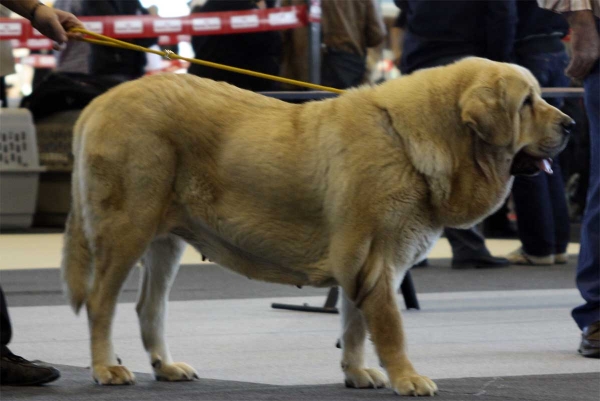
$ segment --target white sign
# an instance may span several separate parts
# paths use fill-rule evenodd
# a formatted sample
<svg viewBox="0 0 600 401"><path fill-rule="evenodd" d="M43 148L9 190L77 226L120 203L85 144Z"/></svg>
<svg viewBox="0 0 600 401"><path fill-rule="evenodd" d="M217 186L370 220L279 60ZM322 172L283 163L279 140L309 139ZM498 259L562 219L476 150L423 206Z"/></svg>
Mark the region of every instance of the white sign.
<svg viewBox="0 0 600 401"><path fill-rule="evenodd" d="M182 21L179 19L158 19L153 21L154 32L159 33L176 33L182 31Z"/></svg>
<svg viewBox="0 0 600 401"><path fill-rule="evenodd" d="M299 22L298 21L295 11L289 11L283 12L273 13L269 14L269 24L273 26L289 25L293 25Z"/></svg>
<svg viewBox="0 0 600 401"><path fill-rule="evenodd" d="M230 24L233 29L254 28L259 26L259 19L257 15L246 15L244 16L232 16L230 19Z"/></svg>
<svg viewBox="0 0 600 401"><path fill-rule="evenodd" d="M194 31L198 31L221 30L221 21L219 17L212 17L208 18L192 18L192 28Z"/></svg>
<svg viewBox="0 0 600 401"><path fill-rule="evenodd" d="M9 22L5 23L0 23L0 37L5 36L10 36L21 35L22 33L22 27L21 23L14 23Z"/></svg>
<svg viewBox="0 0 600 401"><path fill-rule="evenodd" d="M85 28L90 31L95 33L102 34L103 32L103 23L100 21L86 21L84 22L83 23Z"/></svg>
<svg viewBox="0 0 600 401"><path fill-rule="evenodd" d="M114 24L114 29L115 33L119 34L138 33L143 33L143 21L140 19L126 19L124 20L116 20Z"/></svg>
<svg viewBox="0 0 600 401"><path fill-rule="evenodd" d="M313 0L309 10L309 17L312 19L320 20L322 16L322 10L319 2Z"/></svg>
<svg viewBox="0 0 600 401"><path fill-rule="evenodd" d="M52 41L49 39L28 39L26 43L27 43L27 47L32 48L47 48L52 46Z"/></svg>

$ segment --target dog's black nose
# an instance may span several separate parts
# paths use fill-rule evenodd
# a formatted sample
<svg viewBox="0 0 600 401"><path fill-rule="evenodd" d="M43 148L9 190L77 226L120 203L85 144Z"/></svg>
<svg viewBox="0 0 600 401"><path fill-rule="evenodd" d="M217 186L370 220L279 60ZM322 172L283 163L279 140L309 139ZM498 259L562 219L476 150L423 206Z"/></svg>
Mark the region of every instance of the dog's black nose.
<svg viewBox="0 0 600 401"><path fill-rule="evenodd" d="M564 133L567 135L569 135L570 134L572 129L576 124L574 120L570 119L570 120L561 124L563 128Z"/></svg>

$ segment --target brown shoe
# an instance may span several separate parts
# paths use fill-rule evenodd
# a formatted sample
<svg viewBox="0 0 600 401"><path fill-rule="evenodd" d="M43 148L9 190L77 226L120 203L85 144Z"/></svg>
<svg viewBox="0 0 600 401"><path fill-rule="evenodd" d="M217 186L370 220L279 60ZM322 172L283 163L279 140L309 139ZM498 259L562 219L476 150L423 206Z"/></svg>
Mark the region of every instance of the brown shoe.
<svg viewBox="0 0 600 401"><path fill-rule="evenodd" d="M578 351L582 356L592 358L600 358L600 321L598 321L584 328L582 332L582 338L580 346Z"/></svg>

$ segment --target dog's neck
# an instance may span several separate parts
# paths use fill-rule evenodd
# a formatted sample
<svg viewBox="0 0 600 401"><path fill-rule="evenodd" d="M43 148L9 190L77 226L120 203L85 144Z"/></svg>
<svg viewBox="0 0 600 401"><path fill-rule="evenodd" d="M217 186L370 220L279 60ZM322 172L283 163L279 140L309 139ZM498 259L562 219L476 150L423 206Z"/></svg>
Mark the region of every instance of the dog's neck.
<svg viewBox="0 0 600 401"><path fill-rule="evenodd" d="M474 135L469 151L470 158L461 159L456 166L452 175L451 185L446 199L439 199L440 218L445 226L466 227L472 226L499 208L507 197L512 183L512 178L510 174L510 159L508 152L494 148Z"/></svg>

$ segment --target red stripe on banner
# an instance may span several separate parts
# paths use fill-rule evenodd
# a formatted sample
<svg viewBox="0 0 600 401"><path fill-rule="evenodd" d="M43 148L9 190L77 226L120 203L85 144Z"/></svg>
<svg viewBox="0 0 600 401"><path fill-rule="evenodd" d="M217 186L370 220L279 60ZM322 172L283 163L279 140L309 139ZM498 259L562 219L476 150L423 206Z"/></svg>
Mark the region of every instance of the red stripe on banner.
<svg viewBox="0 0 600 401"><path fill-rule="evenodd" d="M159 37L159 43L163 45L173 44L181 41L190 40L190 36L243 33L282 30L305 26L309 23L309 18L306 5L270 9L192 14L181 18L164 18L146 15L142 16L118 16L80 17L86 29L110 37L124 39ZM24 19L0 18L0 40L14 40L15 47L26 47L32 49L41 49L51 47L51 41L45 38ZM313 7L311 7L310 22L316 22L313 17ZM317 16L320 18L320 8Z"/></svg>

